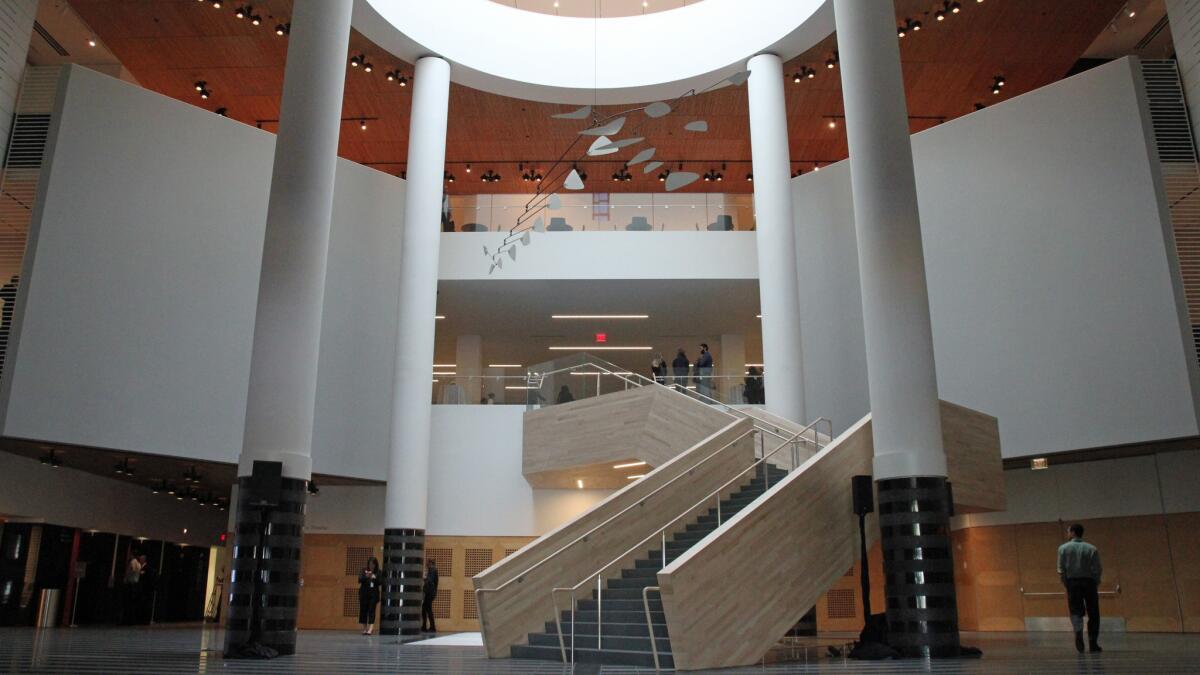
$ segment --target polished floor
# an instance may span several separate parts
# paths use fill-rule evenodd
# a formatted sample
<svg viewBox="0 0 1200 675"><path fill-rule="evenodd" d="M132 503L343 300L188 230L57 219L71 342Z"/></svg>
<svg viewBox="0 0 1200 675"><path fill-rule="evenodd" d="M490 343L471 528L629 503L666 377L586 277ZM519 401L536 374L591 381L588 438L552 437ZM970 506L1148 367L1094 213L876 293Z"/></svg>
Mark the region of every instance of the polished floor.
<svg viewBox="0 0 1200 675"><path fill-rule="evenodd" d="M571 671L559 664L538 661L488 660L480 647L400 644L395 638L365 637L355 633L312 631L301 632L297 655L268 661L226 661L221 657L222 633L217 629L194 627L155 627L151 628L0 629L0 672L25 673L311 673L315 674L388 673L521 674L564 673ZM983 659L964 661L901 661L868 663L825 658L808 663L790 663L718 672L725 673L868 673L1015 674L1019 673L1108 675L1200 672L1200 635L1156 634L1105 635L1103 654L1076 655L1069 635L1061 634L964 634L964 642L984 649ZM628 674L653 672L647 669L579 665L577 673Z"/></svg>

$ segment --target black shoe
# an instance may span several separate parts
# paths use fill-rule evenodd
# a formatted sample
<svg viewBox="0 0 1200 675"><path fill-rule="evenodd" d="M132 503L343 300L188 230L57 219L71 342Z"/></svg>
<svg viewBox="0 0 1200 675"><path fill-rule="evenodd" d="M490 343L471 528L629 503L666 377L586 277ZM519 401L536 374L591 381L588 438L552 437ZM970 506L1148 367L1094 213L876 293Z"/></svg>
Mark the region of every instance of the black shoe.
<svg viewBox="0 0 1200 675"><path fill-rule="evenodd" d="M1098 653L1103 651L1102 649L1096 641L1092 641L1091 640L1089 650L1094 653Z"/></svg>
<svg viewBox="0 0 1200 675"><path fill-rule="evenodd" d="M1075 647L1079 653L1083 653L1085 649L1084 644L1082 633L1077 632L1075 635Z"/></svg>

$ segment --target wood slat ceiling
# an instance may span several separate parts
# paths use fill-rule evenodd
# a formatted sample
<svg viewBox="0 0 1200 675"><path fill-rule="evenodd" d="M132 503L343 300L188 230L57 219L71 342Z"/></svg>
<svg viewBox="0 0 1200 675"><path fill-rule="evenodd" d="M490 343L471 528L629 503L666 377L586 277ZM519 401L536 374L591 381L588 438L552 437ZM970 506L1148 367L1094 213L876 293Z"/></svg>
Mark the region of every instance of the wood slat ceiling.
<svg viewBox="0 0 1200 675"><path fill-rule="evenodd" d="M933 16L942 3L931 0L896 0L898 23L907 17L923 21L924 29L900 40L910 115L950 119L972 112L977 102L992 104L1061 79L1123 5L1124 0L962 0L962 12L938 23ZM249 124L278 118L287 42L272 27L290 20L291 0L261 0L251 3L264 22L258 28L234 17L234 8L243 3L226 1L220 10L194 0L69 0L74 7L145 88L212 110L225 106L230 117ZM534 161L543 174L575 136L580 123L549 118L570 107L508 98L453 84L451 94L447 150L448 169L459 179L446 187L455 194L532 192L515 165L519 161ZM729 161L722 184L696 182L685 191L751 192L752 184L743 180L750 167L748 116L743 88L731 88L688 99L676 114L650 122L643 128L661 159L686 162L686 168L701 173ZM398 66L411 78L412 67L391 57L358 33L352 34L350 54L364 53L376 68L369 74L348 67L343 117L374 118L362 132L357 122L344 123L339 151L341 156L399 175L406 159L411 89L385 80L384 73ZM823 66L836 47L835 35L785 66L789 74L808 64L817 71L815 78L786 84L791 156L797 169L846 158L844 127L829 129L827 117L843 114L838 70ZM657 192L663 189L654 176L633 170L634 180L617 184L608 179L622 160L587 164L589 191ZM707 119L710 129L705 135L681 131L684 120ZM990 94L992 77L1002 73L1008 81L1000 97ZM476 178L490 167L504 176L500 182L482 183ZM202 102L192 84L204 79L214 95ZM938 123L936 119L911 120L914 133ZM636 145L613 157L628 158L638 150ZM678 58L669 53L646 58ZM462 162L474 164L468 176Z"/></svg>

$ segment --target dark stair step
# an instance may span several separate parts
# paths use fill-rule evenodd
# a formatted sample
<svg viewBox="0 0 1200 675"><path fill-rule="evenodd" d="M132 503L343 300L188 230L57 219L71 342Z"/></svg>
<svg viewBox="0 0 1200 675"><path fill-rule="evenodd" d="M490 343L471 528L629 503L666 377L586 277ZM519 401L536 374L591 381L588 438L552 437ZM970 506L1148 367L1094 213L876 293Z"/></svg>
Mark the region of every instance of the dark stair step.
<svg viewBox="0 0 1200 675"><path fill-rule="evenodd" d="M598 652L594 649L581 648L577 643L575 651L576 662L636 666L654 668L653 655L649 652L640 652L609 650ZM532 659L561 662L562 658L558 644L552 647L525 645L514 645L511 649L511 656L515 659ZM660 666L665 669L673 669L673 660L670 654L660 654Z"/></svg>
<svg viewBox="0 0 1200 675"><path fill-rule="evenodd" d="M607 621L607 613L602 627L605 635L616 635L634 637L648 637L648 629L646 624L620 623ZM576 625L576 636L595 636L597 624L593 622L581 622ZM653 623L654 632L657 637L664 638L668 637L667 627L665 624ZM557 626L553 621L545 623L545 633L557 636ZM569 635L571 630L571 621L562 621L562 629L565 635Z"/></svg>
<svg viewBox="0 0 1200 675"><path fill-rule="evenodd" d="M623 569L621 572L623 579L635 579L648 578L657 581L657 574L661 565L661 558L657 561L646 560L646 562L656 564Z"/></svg>
<svg viewBox="0 0 1200 675"><path fill-rule="evenodd" d="M649 654L651 650L649 637L644 635L640 637L631 636L611 635L606 633L599 639L604 651L611 650L641 652ZM559 638L558 634L542 633L535 633L528 636L530 646L549 646L559 648ZM582 647L597 649L597 639L594 633L586 638L577 633L575 637L576 652ZM656 638L659 654L670 653L670 643L668 638ZM564 629L564 641L569 650L570 634Z"/></svg>
<svg viewBox="0 0 1200 675"><path fill-rule="evenodd" d="M618 578L611 578L606 581L605 598L609 597L609 592L613 590L622 589L636 589L640 595L643 588L651 586L656 586L658 582L656 576L624 577ZM653 590L650 597L654 597Z"/></svg>
<svg viewBox="0 0 1200 675"><path fill-rule="evenodd" d="M642 610L644 606L641 589L616 589L611 591L606 590L601 601L605 614L611 609L637 611ZM576 610L595 610L597 601L594 590L590 599L584 598L577 601ZM650 591L649 596L649 606L652 611L661 611L661 601L656 592Z"/></svg>
<svg viewBox="0 0 1200 675"><path fill-rule="evenodd" d="M623 623L646 625L646 617L643 607L639 606L636 610L610 608L606 602L603 612L604 622ZM597 619L597 610L593 607L589 609L577 609L575 613L575 620L581 623L595 623ZM651 622L657 624L665 624L665 614L661 607L655 608L652 604L651 609ZM571 614L569 610L563 610L561 620L565 623L570 622Z"/></svg>

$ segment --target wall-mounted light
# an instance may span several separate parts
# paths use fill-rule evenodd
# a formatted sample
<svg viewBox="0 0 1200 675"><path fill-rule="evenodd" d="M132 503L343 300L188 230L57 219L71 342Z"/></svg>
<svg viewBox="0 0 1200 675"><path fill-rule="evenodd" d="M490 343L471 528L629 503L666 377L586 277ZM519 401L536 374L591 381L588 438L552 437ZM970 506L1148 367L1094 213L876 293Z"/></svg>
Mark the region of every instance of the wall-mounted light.
<svg viewBox="0 0 1200 675"><path fill-rule="evenodd" d="M285 36L290 34L290 22L288 23L282 23L278 24L275 28L275 34L278 36Z"/></svg>

